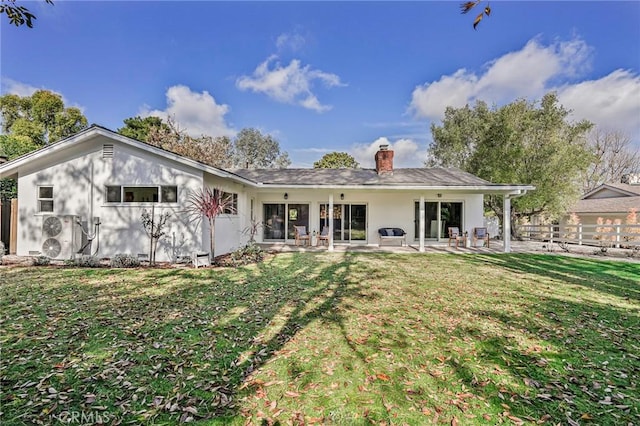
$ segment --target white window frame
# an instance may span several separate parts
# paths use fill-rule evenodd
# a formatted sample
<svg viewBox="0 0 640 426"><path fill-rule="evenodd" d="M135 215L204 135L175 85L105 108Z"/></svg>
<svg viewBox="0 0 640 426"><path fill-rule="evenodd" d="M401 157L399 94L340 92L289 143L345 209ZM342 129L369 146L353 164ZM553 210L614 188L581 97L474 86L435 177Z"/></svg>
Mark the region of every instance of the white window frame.
<svg viewBox="0 0 640 426"><path fill-rule="evenodd" d="M132 205L151 204L174 205L178 203L179 185L153 185L149 184L145 185L112 184L107 184L104 188L105 193L104 202L107 205ZM153 188L157 189L158 201L126 201L124 188ZM167 202L163 201L162 190L168 187L175 188L176 200ZM107 197L108 189L107 188L120 188L120 201L108 201Z"/></svg>
<svg viewBox="0 0 640 426"><path fill-rule="evenodd" d="M54 185L39 185L37 188L37 209L38 213L54 213ZM41 197L41 189L50 187L51 191L51 197ZM51 201L51 210L42 210L42 201Z"/></svg>

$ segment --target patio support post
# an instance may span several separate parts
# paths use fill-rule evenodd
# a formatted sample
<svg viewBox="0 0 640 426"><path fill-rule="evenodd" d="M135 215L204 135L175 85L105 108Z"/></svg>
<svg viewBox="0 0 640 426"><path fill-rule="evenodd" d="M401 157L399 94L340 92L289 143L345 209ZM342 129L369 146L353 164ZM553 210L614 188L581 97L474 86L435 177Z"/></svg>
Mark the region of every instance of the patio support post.
<svg viewBox="0 0 640 426"><path fill-rule="evenodd" d="M510 220L511 202L510 195L505 194L504 198L503 207L503 233L504 253L511 253L511 242L510 227L511 229Z"/></svg>
<svg viewBox="0 0 640 426"><path fill-rule="evenodd" d="M420 196L419 207L419 251L424 253L425 249L425 237L424 239L425 231L425 205L424 196Z"/></svg>
<svg viewBox="0 0 640 426"><path fill-rule="evenodd" d="M328 210L326 213L328 219L329 225L328 251L334 251L334 220L333 216L334 204L333 205L334 200L333 193L329 194L329 199Z"/></svg>

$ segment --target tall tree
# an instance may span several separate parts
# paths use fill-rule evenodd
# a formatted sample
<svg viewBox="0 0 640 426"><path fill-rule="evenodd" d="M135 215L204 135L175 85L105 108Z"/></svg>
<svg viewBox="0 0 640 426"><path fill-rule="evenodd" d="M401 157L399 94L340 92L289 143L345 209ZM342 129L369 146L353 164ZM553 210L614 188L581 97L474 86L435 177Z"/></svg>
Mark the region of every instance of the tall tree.
<svg viewBox="0 0 640 426"><path fill-rule="evenodd" d="M14 136L24 136L30 138L32 142L39 146L48 144L73 134L87 127L87 119L77 107L66 107L60 95L47 90L38 90L30 96L22 97L14 94L0 95L0 112L2 116L2 125L3 131Z"/></svg>
<svg viewBox="0 0 640 426"><path fill-rule="evenodd" d="M286 152L281 152L279 142L269 135L263 135L259 130L252 128L241 129L236 138L234 145L234 166L241 168L286 168L291 162Z"/></svg>
<svg viewBox="0 0 640 426"><path fill-rule="evenodd" d="M435 166L458 167L491 182L531 184L536 186L536 190L513 200L511 215L513 224L517 224L517 219L534 215L559 216L579 197L581 188L580 177L594 159L586 140L586 135L593 125L586 121L572 123L568 121L569 111L559 105L556 94L551 93L544 96L540 102L530 102L519 100L499 108L488 109L484 103L478 102L475 108L464 107L459 109L447 108L443 126L431 125L433 141L429 148L429 158L427 165ZM486 206L500 217L504 214L501 196L486 196Z"/></svg>
<svg viewBox="0 0 640 426"><path fill-rule="evenodd" d="M0 155L6 158L7 160L11 160L20 156L26 154L39 148L39 146L33 143L29 137L24 136L0 135ZM0 180L0 200L6 200L16 198L17 194L17 180L9 178L5 178Z"/></svg>
<svg viewBox="0 0 640 426"><path fill-rule="evenodd" d="M228 168L232 166L232 141L227 137L217 137L203 136L195 138L191 136L184 130L170 117L165 121L157 117L133 117L124 120L125 126L117 130L119 133L175 153L216 167Z"/></svg>
<svg viewBox="0 0 640 426"><path fill-rule="evenodd" d="M33 21L37 18L24 6L16 5L17 1L15 0L0 0L0 15L5 14L11 24L18 26L26 25L30 28L33 28ZM46 3L53 5L53 0L45 0Z"/></svg>
<svg viewBox="0 0 640 426"><path fill-rule="evenodd" d="M589 135L589 145L595 157L592 163L583 175L582 191L586 193L607 182L614 182L619 183L623 175L628 173L640 171L640 149L634 148L629 137L620 132L615 131L605 132L595 128Z"/></svg>
<svg viewBox="0 0 640 426"><path fill-rule="evenodd" d="M319 160L314 163L314 168L329 168L333 169L346 168L352 168L354 169L359 168L359 164L354 157L345 152L332 152L326 154Z"/></svg>
<svg viewBox="0 0 640 426"><path fill-rule="evenodd" d="M123 135L137 140L146 142L151 131L155 127L167 129L170 127L167 124L163 122L161 118L153 116L143 118L139 116L124 119L123 121L125 125L117 130L117 132Z"/></svg>

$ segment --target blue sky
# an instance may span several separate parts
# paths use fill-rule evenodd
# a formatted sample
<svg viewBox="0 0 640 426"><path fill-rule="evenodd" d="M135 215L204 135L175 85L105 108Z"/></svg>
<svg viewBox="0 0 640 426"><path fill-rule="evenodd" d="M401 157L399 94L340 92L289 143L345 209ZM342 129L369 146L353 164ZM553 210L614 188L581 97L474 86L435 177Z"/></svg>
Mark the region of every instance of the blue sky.
<svg viewBox="0 0 640 426"><path fill-rule="evenodd" d="M640 148L640 1L613 2L491 1L492 14L473 31L473 15L460 15L458 1L434 2L281 2L57 1L53 7L41 2L22 2L38 16L34 29L16 28L1 21L1 92L28 95L41 87L61 94L67 105L79 106L90 121L117 130L125 118L140 115L172 116L191 134L233 135L243 128L252 126L276 137L296 167L309 167L328 151L347 151L369 168L378 145L389 142L396 153L395 167L421 167L431 138L430 125L441 121L446 106L460 107L479 98L497 106L522 98L534 100L555 89L564 107L573 110L573 120L587 118L604 130L621 131Z"/></svg>

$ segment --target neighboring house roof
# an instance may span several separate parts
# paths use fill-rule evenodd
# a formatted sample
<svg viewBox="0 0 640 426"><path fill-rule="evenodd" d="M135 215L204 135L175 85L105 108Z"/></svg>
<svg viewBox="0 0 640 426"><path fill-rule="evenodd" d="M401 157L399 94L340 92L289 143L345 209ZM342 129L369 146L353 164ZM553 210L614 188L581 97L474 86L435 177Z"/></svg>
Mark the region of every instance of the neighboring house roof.
<svg viewBox="0 0 640 426"><path fill-rule="evenodd" d="M589 199L579 200L570 211L578 214L583 213L600 213L604 214L621 213L627 213L631 207L640 210L640 195L632 196L609 198Z"/></svg>
<svg viewBox="0 0 640 426"><path fill-rule="evenodd" d="M617 214L626 213L632 208L640 209L640 185L634 185L623 183L604 183L586 194L568 211L580 214Z"/></svg>
<svg viewBox="0 0 640 426"><path fill-rule="evenodd" d="M634 185L623 183L606 183L597 187L583 196L582 199L583 200L594 198L598 198L599 193L609 192L616 196L608 198L612 198L628 196L640 195L640 185Z"/></svg>
<svg viewBox="0 0 640 426"><path fill-rule="evenodd" d="M494 184L458 169L432 168L395 168L392 174L379 174L373 169L248 169L226 170L211 166L203 163L125 136L103 127L94 124L76 134L15 159L0 165L0 178L14 176L22 166L90 140L99 136L106 137L214 175L227 178L252 187L291 188L332 188L355 189L359 188L376 189L388 188L399 189L460 190L482 193L521 194L536 187L525 185Z"/></svg>

